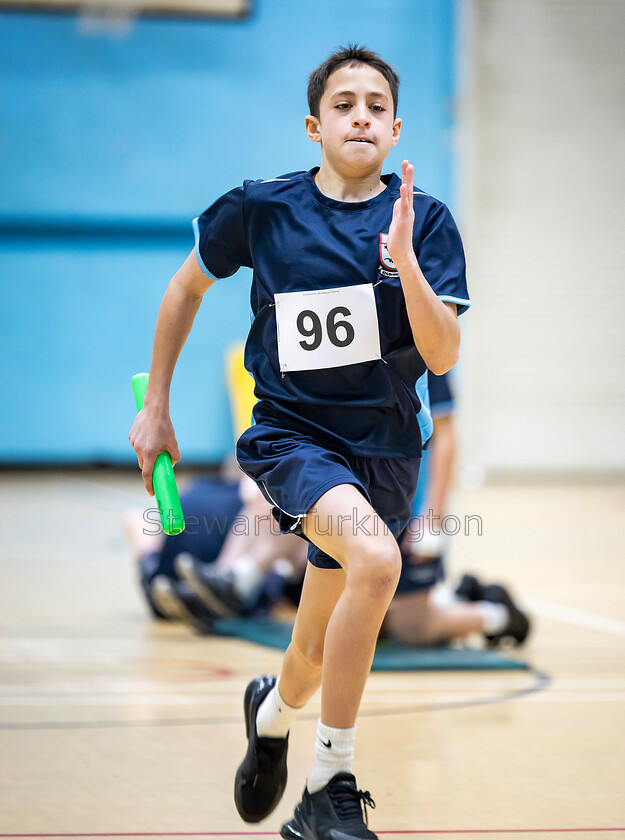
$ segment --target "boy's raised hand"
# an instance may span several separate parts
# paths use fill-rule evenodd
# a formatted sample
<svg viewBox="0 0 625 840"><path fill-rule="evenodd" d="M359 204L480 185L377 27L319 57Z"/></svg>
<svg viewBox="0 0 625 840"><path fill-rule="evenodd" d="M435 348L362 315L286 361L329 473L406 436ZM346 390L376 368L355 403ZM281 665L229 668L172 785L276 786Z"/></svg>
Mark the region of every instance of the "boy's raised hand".
<svg viewBox="0 0 625 840"><path fill-rule="evenodd" d="M152 474L157 456L164 451L168 452L174 465L180 460L181 456L169 414L155 413L144 407L137 415L130 432L128 438L136 453L146 489L150 496L155 496L152 481Z"/></svg>
<svg viewBox="0 0 625 840"><path fill-rule="evenodd" d="M390 256L397 267L406 262L415 258L413 246L413 228L415 215L413 205L413 178L414 168L406 159L402 164L402 182L400 190L400 198L395 202L392 220L388 233L387 246Z"/></svg>

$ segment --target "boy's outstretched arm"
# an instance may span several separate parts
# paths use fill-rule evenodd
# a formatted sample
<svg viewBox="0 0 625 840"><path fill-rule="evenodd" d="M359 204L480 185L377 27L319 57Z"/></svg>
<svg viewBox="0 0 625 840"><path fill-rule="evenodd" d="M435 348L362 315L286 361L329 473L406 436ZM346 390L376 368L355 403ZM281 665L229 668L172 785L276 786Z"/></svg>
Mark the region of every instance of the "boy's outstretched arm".
<svg viewBox="0 0 625 840"><path fill-rule="evenodd" d="M128 436L130 443L136 451L146 489L153 497L152 474L155 460L160 452L168 451L174 464L180 460L180 454L169 412L169 391L175 365L189 333L205 292L215 282L203 272L198 263L195 251L192 251L170 282L163 298L157 318L148 386L145 396L143 409L138 413Z"/></svg>
<svg viewBox="0 0 625 840"><path fill-rule="evenodd" d="M402 183L399 198L395 204L387 242L388 251L399 273L415 344L427 366L434 374L441 375L455 365L459 356L460 335L455 303L441 301L430 286L419 267L413 246L414 209L413 204L413 167L406 160L402 164Z"/></svg>

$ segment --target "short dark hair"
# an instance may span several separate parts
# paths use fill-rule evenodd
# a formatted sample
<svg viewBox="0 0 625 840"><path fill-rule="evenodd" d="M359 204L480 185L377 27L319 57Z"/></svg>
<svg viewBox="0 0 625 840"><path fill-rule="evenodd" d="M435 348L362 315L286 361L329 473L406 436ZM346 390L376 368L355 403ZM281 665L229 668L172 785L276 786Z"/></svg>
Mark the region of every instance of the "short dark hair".
<svg viewBox="0 0 625 840"><path fill-rule="evenodd" d="M308 102L310 114L319 119L319 105L327 84L330 75L340 67L346 65L351 66L359 64L369 65L382 74L389 84L393 100L394 118L397 114L399 77L390 65L381 59L377 53L356 44L349 44L345 47L341 47L310 74L308 86Z"/></svg>

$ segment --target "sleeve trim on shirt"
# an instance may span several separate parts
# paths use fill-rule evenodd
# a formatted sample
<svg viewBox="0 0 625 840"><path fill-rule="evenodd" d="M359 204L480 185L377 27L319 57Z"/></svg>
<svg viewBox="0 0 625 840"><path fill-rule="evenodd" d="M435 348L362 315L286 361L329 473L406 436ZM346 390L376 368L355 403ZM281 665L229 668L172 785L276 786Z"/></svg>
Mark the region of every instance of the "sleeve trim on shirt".
<svg viewBox="0 0 625 840"><path fill-rule="evenodd" d="M470 300L457 297L449 295L438 295L439 299L444 302L451 302L455 303L462 308L458 314L459 314L469 308L471 304Z"/></svg>
<svg viewBox="0 0 625 840"><path fill-rule="evenodd" d="M199 247L200 239L199 224L198 222L199 216L192 220L195 242L195 251L197 260L202 270L211 280L215 281L219 280L207 268L204 263L200 254Z"/></svg>
<svg viewBox="0 0 625 840"><path fill-rule="evenodd" d="M448 416L454 414L455 405L453 401L449 400L444 402L436 403L430 406L430 412L433 420Z"/></svg>

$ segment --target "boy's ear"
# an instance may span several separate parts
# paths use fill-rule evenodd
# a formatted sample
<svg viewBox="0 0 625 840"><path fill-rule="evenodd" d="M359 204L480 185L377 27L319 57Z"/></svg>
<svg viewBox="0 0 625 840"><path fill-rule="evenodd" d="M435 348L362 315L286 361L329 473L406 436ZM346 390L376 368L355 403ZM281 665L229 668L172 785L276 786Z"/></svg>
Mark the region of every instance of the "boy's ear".
<svg viewBox="0 0 625 840"><path fill-rule="evenodd" d="M322 138L321 135L321 128L319 119L311 115L307 115L305 119L305 128L308 136L311 141L320 143Z"/></svg>
<svg viewBox="0 0 625 840"><path fill-rule="evenodd" d="M402 122L401 118L396 118L394 121L392 131L392 141L391 145L393 146L397 144L399 140Z"/></svg>

